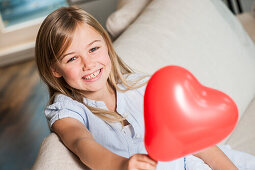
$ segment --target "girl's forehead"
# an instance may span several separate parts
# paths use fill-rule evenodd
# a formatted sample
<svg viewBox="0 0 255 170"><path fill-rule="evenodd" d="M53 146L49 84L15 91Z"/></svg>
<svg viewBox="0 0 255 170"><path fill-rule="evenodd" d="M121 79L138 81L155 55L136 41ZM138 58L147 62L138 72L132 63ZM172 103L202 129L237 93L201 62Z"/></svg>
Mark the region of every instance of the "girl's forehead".
<svg viewBox="0 0 255 170"><path fill-rule="evenodd" d="M74 39L75 37L78 38L83 37L83 38L87 37L88 38L92 38L96 37L99 38L103 38L99 32L93 27L85 23L80 23L82 24L77 24L77 26L74 33Z"/></svg>
<svg viewBox="0 0 255 170"><path fill-rule="evenodd" d="M98 42L107 44L106 43L104 39L101 35L96 29L89 25L85 23L79 23L76 28L70 40L71 40L71 42L69 46L67 47L66 52L73 51L73 50L77 50L81 47L87 47L93 42Z"/></svg>

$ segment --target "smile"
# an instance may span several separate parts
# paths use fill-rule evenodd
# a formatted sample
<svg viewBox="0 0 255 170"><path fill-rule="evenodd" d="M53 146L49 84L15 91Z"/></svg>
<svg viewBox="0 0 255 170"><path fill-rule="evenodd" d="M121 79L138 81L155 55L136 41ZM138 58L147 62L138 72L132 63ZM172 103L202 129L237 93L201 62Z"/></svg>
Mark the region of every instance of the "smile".
<svg viewBox="0 0 255 170"><path fill-rule="evenodd" d="M83 76L82 79L90 81L96 80L101 74L102 70L102 68L98 70L93 73L92 73L88 75Z"/></svg>

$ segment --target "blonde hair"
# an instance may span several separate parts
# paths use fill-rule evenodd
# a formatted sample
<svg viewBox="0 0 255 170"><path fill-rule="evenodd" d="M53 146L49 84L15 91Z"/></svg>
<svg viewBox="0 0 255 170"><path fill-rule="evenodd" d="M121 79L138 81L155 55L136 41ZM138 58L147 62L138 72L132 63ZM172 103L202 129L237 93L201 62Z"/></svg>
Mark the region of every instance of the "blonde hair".
<svg viewBox="0 0 255 170"><path fill-rule="evenodd" d="M56 78L53 74L51 69L53 66L65 52L70 45L72 41L72 37L77 25L80 24L85 23L93 27L104 39L107 45L110 58L112 66L109 77L107 81L111 88L115 91L125 91L138 88L146 84L147 82L141 83L137 83L145 77L141 77L133 82L128 81L124 75L133 73L132 69L126 65L116 53L114 49L110 38L108 34L95 18L88 13L83 10L76 7L63 7L56 10L46 17L41 26L37 35L35 49L35 54L37 66L41 77L48 87L49 93L49 104L52 104L56 95L60 93L70 97L75 100L84 104L96 115L102 119L108 122L116 121L120 121L123 125L124 118L120 116L117 112L114 112L89 106L83 102L83 98L82 91L73 88L67 84L63 78ZM117 86L119 83L124 85L126 89L122 89Z"/></svg>

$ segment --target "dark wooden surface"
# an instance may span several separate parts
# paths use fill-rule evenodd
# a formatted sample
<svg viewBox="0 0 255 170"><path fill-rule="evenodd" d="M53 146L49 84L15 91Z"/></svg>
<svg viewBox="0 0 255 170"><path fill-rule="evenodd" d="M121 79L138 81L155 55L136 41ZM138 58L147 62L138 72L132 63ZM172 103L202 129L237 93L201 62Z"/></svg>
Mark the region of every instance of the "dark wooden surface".
<svg viewBox="0 0 255 170"><path fill-rule="evenodd" d="M31 60L0 68L0 170L24 170L31 169L38 153L41 142L49 133L49 129L43 111L48 99L48 95L47 88L40 79L38 73L34 60Z"/></svg>

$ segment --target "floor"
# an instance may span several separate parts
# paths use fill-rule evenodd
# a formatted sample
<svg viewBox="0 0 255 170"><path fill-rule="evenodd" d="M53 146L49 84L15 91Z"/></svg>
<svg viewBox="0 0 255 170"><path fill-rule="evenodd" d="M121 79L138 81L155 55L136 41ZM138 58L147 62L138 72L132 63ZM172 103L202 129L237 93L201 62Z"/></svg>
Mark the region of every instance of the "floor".
<svg viewBox="0 0 255 170"><path fill-rule="evenodd" d="M0 170L27 170L31 168L36 157L41 143L44 137L46 137L49 133L48 125L43 113L43 109L47 102L48 98L47 90L44 84L40 81L34 60L30 60L10 66L0 68L0 144Z"/></svg>

